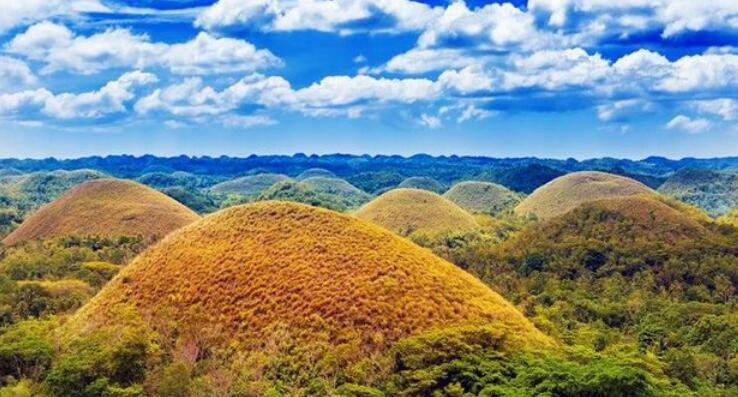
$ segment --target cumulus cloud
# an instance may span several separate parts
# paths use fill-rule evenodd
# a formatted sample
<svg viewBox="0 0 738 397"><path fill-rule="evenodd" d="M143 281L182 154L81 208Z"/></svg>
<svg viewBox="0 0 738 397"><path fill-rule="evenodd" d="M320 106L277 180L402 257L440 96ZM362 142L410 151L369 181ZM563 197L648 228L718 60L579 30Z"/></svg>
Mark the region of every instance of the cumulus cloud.
<svg viewBox="0 0 738 397"><path fill-rule="evenodd" d="M0 2L0 33L6 32L14 28L31 24L55 16L73 16L77 14L88 12L109 12L109 8L97 0L8 0Z"/></svg>
<svg viewBox="0 0 738 397"><path fill-rule="evenodd" d="M597 106L597 113L599 120L606 122L627 122L633 119L655 111L655 105L648 101L641 99L625 99Z"/></svg>
<svg viewBox="0 0 738 397"><path fill-rule="evenodd" d="M442 122L440 118L436 116L426 114L422 114L418 120L419 123L431 129L435 129L440 127L442 124Z"/></svg>
<svg viewBox="0 0 738 397"><path fill-rule="evenodd" d="M738 100L727 98L719 98L719 99L696 101L691 102L692 107L697 111L704 114L709 114L718 116L727 121L733 121L738 120Z"/></svg>
<svg viewBox="0 0 738 397"><path fill-rule="evenodd" d="M245 26L267 31L284 31L313 30L331 32L350 33L369 30L390 32L420 30L433 18L440 13L440 8L433 8L422 3L408 0L256 0L252 1L232 0L221 0L204 10L197 18L196 25L208 29L214 29L231 26Z"/></svg>
<svg viewBox="0 0 738 397"><path fill-rule="evenodd" d="M192 40L184 43L172 44L152 42L147 35L133 33L127 29L115 28L88 36L77 36L65 26L49 22L43 22L32 26L12 39L6 46L7 51L38 61L45 62L42 72L47 74L63 70L84 74L91 74L112 68L133 68L140 69L153 66L163 67L177 74L199 74L249 72L263 68L280 65L281 61L267 50L258 49L246 41L229 38L216 38L202 31Z"/></svg>
<svg viewBox="0 0 738 397"><path fill-rule="evenodd" d="M738 29L738 3L732 0L697 1L693 0L623 0L619 1L599 0L529 0L528 9L551 27L576 29L580 31L601 32L610 36L624 37L656 28L660 30L663 37L672 37L685 32L728 29L733 30Z"/></svg>
<svg viewBox="0 0 738 397"><path fill-rule="evenodd" d="M708 130L712 127L712 123L709 120L700 118L696 119L693 119L684 115L679 115L674 117L671 121L667 123L666 128L674 130L680 130L692 134L696 134L704 132Z"/></svg>
<svg viewBox="0 0 738 397"><path fill-rule="evenodd" d="M97 118L116 113L122 113L127 111L126 104L135 98L134 90L138 87L153 83L158 80L155 75L138 71L126 73L116 80L110 82L98 90L80 93L66 93L54 94L45 88L21 91L13 93L0 94L0 114L7 115L16 115L21 112L26 115L38 112L46 116L60 119Z"/></svg>
<svg viewBox="0 0 738 397"><path fill-rule="evenodd" d="M27 64L20 60L13 58L4 56L0 56L0 92L7 92L14 91L34 85L38 82L36 77Z"/></svg>

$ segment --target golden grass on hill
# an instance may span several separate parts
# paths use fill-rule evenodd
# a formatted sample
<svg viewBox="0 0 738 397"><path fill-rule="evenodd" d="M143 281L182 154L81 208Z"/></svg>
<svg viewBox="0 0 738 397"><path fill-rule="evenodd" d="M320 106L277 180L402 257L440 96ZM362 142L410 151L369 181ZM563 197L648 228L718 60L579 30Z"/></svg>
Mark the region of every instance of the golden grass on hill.
<svg viewBox="0 0 738 397"><path fill-rule="evenodd" d="M87 305L71 320L70 329L75 330L117 323L115 307L135 307L143 319L157 319L160 309L170 310L174 324L184 327L193 311L206 314L208 325L220 327L226 341L242 341L244 348L258 349L273 328L286 326L300 339L326 333L335 344L358 338L367 349L381 349L406 336L445 326L491 324L503 330L512 345L547 345L552 343L507 301L469 274L408 241L381 228L350 216L301 204L271 201L255 203L223 210L168 236L129 264Z"/></svg>
<svg viewBox="0 0 738 397"><path fill-rule="evenodd" d="M699 219L689 212L684 212L682 207L672 207L655 195L637 195L602 199L588 202L561 216L550 219L534 230L538 238L547 238L555 241L564 240L569 236L598 239L604 241L620 241L625 242L637 239L647 242L666 244L682 241L695 241L708 237L711 233ZM524 245L530 240L525 237L519 242Z"/></svg>
<svg viewBox="0 0 738 397"><path fill-rule="evenodd" d="M140 235L148 237L161 237L200 218L196 213L169 197L155 190L135 182L115 179L100 179L81 184L71 189L60 198L40 209L31 216L17 229L3 240L4 244L11 245L30 240L42 240L65 235L77 235L110 237L128 235Z"/></svg>
<svg viewBox="0 0 738 397"><path fill-rule="evenodd" d="M731 225L738 228L738 210L735 210L717 219L717 222L720 223Z"/></svg>
<svg viewBox="0 0 738 397"><path fill-rule="evenodd" d="M515 208L515 213L522 216L533 214L540 219L548 219L565 213L577 207L583 203L600 199L645 194L657 194L652 189L637 181L629 178L601 172L591 172L578 172L565 175L554 180L537 189Z"/></svg>
<svg viewBox="0 0 738 397"><path fill-rule="evenodd" d="M474 213L497 214L504 211L509 210L521 202L522 198L519 194L512 191L503 186L494 183L475 181L465 181L457 184L447 191L443 196L468 211Z"/></svg>
<svg viewBox="0 0 738 397"><path fill-rule="evenodd" d="M380 196L358 209L354 214L359 218L377 224L402 235L407 235L415 233L433 234L450 231L463 231L475 229L478 225L473 216L457 205L437 194L428 191L415 189L394 189Z"/></svg>

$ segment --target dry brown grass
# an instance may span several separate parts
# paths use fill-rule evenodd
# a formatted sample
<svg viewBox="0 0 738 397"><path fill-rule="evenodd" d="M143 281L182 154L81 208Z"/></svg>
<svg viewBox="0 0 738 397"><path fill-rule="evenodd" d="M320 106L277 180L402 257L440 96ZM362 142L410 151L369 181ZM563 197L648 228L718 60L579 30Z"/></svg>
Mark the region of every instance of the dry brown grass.
<svg viewBox="0 0 738 397"><path fill-rule="evenodd" d="M377 224L402 235L408 235L412 233L434 234L452 231L465 231L479 227L473 216L457 205L437 194L425 190L411 189L394 189L380 196L358 209L355 213L356 217Z"/></svg>
<svg viewBox="0 0 738 397"><path fill-rule="evenodd" d="M71 189L60 198L40 209L26 220L20 227L4 239L3 243L11 245L30 240L42 240L67 235L101 236L108 237L131 235L142 235L148 237L159 237L199 219L196 213L169 197L155 190L135 182L115 179L102 179L84 183Z"/></svg>
<svg viewBox="0 0 738 397"><path fill-rule="evenodd" d="M549 219L566 213L586 202L608 198L645 194L657 194L652 189L637 181L629 178L601 172L588 172L572 173L558 178L537 189L514 209L517 214L523 216L533 214L541 219Z"/></svg>
<svg viewBox="0 0 738 397"><path fill-rule="evenodd" d="M317 334L326 335L336 344L358 337L367 349L381 349L406 336L446 326L489 324L497 326L517 344L536 346L551 345L551 341L541 333L510 303L469 274L406 240L379 227L347 215L294 203L261 202L223 210L172 234L142 254L130 264L72 319L72 329L89 328L95 324L117 323L113 308L129 304L154 323L159 310L165 308L173 314L175 324L185 324L193 318L188 313L206 313L208 325L221 329L227 341L241 340L256 349L274 327L285 326L303 339Z"/></svg>
<svg viewBox="0 0 738 397"><path fill-rule="evenodd" d="M735 210L717 219L718 224L719 223L728 224L738 228L738 210Z"/></svg>

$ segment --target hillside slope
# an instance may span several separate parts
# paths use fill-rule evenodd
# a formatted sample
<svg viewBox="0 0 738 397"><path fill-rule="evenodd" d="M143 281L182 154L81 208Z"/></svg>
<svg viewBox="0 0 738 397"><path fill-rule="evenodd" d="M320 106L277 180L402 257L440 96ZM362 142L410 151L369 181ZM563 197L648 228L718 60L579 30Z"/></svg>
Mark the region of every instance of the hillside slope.
<svg viewBox="0 0 738 397"><path fill-rule="evenodd" d="M601 172L586 171L572 173L558 178L537 189L516 207L515 211L518 215L525 216L533 214L542 219L549 219L567 212L586 202L608 198L654 193L656 192L641 183L632 179Z"/></svg>
<svg viewBox="0 0 738 397"><path fill-rule="evenodd" d="M4 244L10 245L30 240L42 240L65 235L82 235L107 236L140 235L148 237L160 237L172 231L199 219L198 215L173 199L155 190L135 182L115 179L100 179L81 184L73 188L58 199L36 211L17 229L3 240Z"/></svg>
<svg viewBox="0 0 738 397"><path fill-rule="evenodd" d="M467 273L410 242L380 228L347 215L294 203L260 202L223 210L172 234L134 260L71 320L73 326L85 327L117 322L115 307L122 305L135 308L143 318L158 319L164 310L179 327L185 328L193 312L207 313L209 324L219 327L226 341L238 340L253 348L260 348L274 327L285 326L301 338L308 340L318 332L337 344L357 336L366 350L381 349L406 336L441 327L481 324L495 324L512 344L547 345L551 342L536 329L507 301Z"/></svg>
<svg viewBox="0 0 738 397"><path fill-rule="evenodd" d="M474 229L478 226L473 216L454 203L437 194L425 190L411 189L394 189L367 203L354 213L357 217L379 225L402 235L408 235L416 232L430 234L451 231L462 231Z"/></svg>
<svg viewBox="0 0 738 397"><path fill-rule="evenodd" d="M447 191L443 196L468 211L473 213L496 214L514 208L523 199L520 195L500 185L488 182L470 181L465 181L457 184Z"/></svg>
<svg viewBox="0 0 738 397"><path fill-rule="evenodd" d="M227 181L215 185L210 189L214 192L224 194L237 194L247 196L252 196L257 195L276 183L282 181L291 180L288 176L280 174L264 173L260 174L242 177Z"/></svg>
<svg viewBox="0 0 738 397"><path fill-rule="evenodd" d="M659 192L704 209L710 216L717 217L727 214L738 207L738 172L733 172L702 169L684 169L675 173L659 188Z"/></svg>

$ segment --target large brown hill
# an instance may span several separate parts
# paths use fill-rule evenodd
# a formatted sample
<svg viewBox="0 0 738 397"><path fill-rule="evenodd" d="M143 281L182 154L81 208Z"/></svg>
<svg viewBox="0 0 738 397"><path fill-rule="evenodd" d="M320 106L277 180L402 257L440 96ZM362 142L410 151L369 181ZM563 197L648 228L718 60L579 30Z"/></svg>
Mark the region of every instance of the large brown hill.
<svg viewBox="0 0 738 397"><path fill-rule="evenodd" d="M295 203L277 202L260 202L223 210L172 234L142 254L131 263L76 315L71 324L85 328L119 323L116 307L132 307L145 319L159 319L162 310L171 314L166 322L185 329L193 312L206 313L208 324L220 328L225 341L242 341L256 349L275 327L284 326L303 339L319 333L335 343L358 337L366 349L381 349L401 338L428 330L452 326L491 325L497 327L507 341L516 345L549 345L551 341L542 334L510 303L469 274L393 233L348 215Z"/></svg>
<svg viewBox="0 0 738 397"><path fill-rule="evenodd" d="M518 215L525 216L533 214L540 219L549 219L563 214L575 208L584 203L601 199L646 194L657 194L653 190L638 181L628 178L602 172L587 171L568 174L555 179L537 189L516 207L515 211Z"/></svg>
<svg viewBox="0 0 738 397"><path fill-rule="evenodd" d="M77 235L110 237L130 235L140 235L146 237L161 237L172 231L199 219L198 215L188 208L160 192L135 182L116 179L99 179L81 184L71 189L60 198L41 208L23 222L21 226L3 240L5 245L12 245L31 240L43 240L66 235Z"/></svg>

